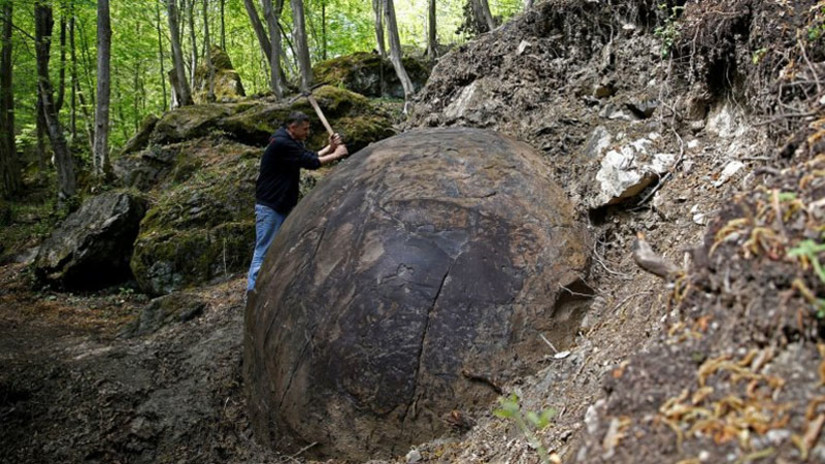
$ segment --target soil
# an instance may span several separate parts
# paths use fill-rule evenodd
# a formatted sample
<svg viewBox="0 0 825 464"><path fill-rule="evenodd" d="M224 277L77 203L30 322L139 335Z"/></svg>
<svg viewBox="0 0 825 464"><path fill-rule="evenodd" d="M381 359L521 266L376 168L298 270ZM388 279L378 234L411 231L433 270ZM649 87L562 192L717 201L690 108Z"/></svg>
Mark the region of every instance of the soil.
<svg viewBox="0 0 825 464"><path fill-rule="evenodd" d="M824 462L825 446L821 434L825 418L825 339L823 333L825 278L818 269L825 252L804 247L822 243L825 217L825 102L822 40L800 48L795 33L823 25L822 2L761 2L745 0L691 2L675 20L657 10L652 1L618 2L607 9L594 2L552 1L444 58L420 96L411 125L466 125L506 131L544 151L555 176L596 236L588 285L597 292L572 345L549 347L534 375L503 385L504 395L517 394L520 415L552 408L556 412L549 425L537 431L489 412L470 417L460 411L445 419L455 432L419 446L392 462L537 463L542 457L528 437L535 435L547 452L546 462L710 463L721 462ZM27 264L6 260L0 269L0 462L304 462L300 453L286 457L258 447L250 430L240 383L244 276L187 291L191 298L207 302L200 314L130 339L118 335L152 302L125 286L82 296L43 290L31 281ZM626 139L655 130L661 137L659 150L679 155L668 176L629 203L590 210L598 164L582 162L589 135L600 124L612 132L627 130ZM634 264L631 247L638 233L682 272L666 280L647 273ZM598 116L607 105L638 98L658 97L660 104L655 117L631 124ZM464 88L483 77L490 91L480 103L460 115L447 109ZM669 56L661 58L662 31L680 27ZM592 53L606 36L614 53ZM614 94L601 100L590 93L595 85ZM744 164L732 177L723 173L733 160ZM566 33L568 52L548 30ZM541 56L517 52L523 39ZM657 95L649 95L649 80L660 82ZM633 32L622 27L633 22L644 26ZM770 27L778 17L786 27Z"/></svg>

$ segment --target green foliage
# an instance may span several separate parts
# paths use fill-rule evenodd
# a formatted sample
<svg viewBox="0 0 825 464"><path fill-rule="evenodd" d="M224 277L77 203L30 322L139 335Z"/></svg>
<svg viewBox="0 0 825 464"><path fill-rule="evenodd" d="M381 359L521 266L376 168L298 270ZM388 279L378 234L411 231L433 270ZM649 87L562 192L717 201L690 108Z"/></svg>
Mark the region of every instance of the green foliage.
<svg viewBox="0 0 825 464"><path fill-rule="evenodd" d="M681 33L676 22L679 16L684 10L684 6L673 6L670 10L665 22L662 26L657 26L654 31L654 35L662 41L661 51L661 55L664 59L669 56L673 46L679 38ZM668 4L662 3L657 6L661 10L668 10Z"/></svg>
<svg viewBox="0 0 825 464"><path fill-rule="evenodd" d="M803 257L806 261L811 263L816 274L824 285L825 283L825 272L818 258L819 253L825 252L825 244L819 244L812 240L808 239L809 240L802 241L799 245L788 252L788 257Z"/></svg>
<svg viewBox="0 0 825 464"><path fill-rule="evenodd" d="M557 412L550 407L539 412L529 411L523 414L520 402L520 398L515 392L509 396L499 398L499 408L494 410L493 414L497 417L510 420L514 422L527 439L531 447L537 450L542 463L551 463L547 450L542 444L535 432L548 426Z"/></svg>

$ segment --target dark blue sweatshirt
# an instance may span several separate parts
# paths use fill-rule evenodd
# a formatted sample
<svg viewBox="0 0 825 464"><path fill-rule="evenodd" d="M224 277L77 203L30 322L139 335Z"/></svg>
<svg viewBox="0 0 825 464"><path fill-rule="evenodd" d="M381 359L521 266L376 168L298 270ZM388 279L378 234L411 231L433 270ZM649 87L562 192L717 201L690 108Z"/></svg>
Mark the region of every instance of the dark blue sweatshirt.
<svg viewBox="0 0 825 464"><path fill-rule="evenodd" d="M256 203L267 206L284 215L288 215L297 203L299 194L300 168L314 170L321 166L317 153L306 149L303 143L292 138L283 126L273 134L261 160L260 170L256 185Z"/></svg>

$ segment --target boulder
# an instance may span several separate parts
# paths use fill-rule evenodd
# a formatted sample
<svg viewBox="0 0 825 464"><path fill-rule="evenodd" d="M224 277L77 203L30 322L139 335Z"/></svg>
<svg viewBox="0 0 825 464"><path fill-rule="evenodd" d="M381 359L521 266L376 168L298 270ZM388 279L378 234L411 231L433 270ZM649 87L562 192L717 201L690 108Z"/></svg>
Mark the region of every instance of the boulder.
<svg viewBox="0 0 825 464"><path fill-rule="evenodd" d="M41 245L34 263L35 276L42 282L68 289L98 289L130 278L129 260L140 222L146 210L146 201L142 198L127 192L110 191L86 200L78 210L68 216Z"/></svg>
<svg viewBox="0 0 825 464"><path fill-rule="evenodd" d="M227 277L244 269L248 264L254 244L254 189L260 151L237 144L198 146L193 143L186 152L181 154L175 167L158 189L158 198L141 223L131 262L131 268L141 289L149 294L162 295L184 288Z"/></svg>
<svg viewBox="0 0 825 464"><path fill-rule="evenodd" d="M317 82L321 82L337 87L341 87L368 97L383 97L404 98L404 90L391 62L387 59L382 59L378 54L362 52L352 54L339 57L316 64L313 68L313 74ZM424 86L431 71L430 66L425 60L405 55L402 61L416 91Z"/></svg>
<svg viewBox="0 0 825 464"><path fill-rule="evenodd" d="M213 90L216 102L233 102L246 95L239 74L234 68L228 55L224 50L216 46L212 46L210 56L214 69L214 85ZM204 58L196 70L194 78L195 84L193 90L193 99L196 104L207 103L208 92L209 88L209 71Z"/></svg>
<svg viewBox="0 0 825 464"><path fill-rule="evenodd" d="M160 119L151 113L149 116L145 117L135 135L130 139L127 142L121 150L121 156L144 149L147 145L149 143L150 137Z"/></svg>
<svg viewBox="0 0 825 464"><path fill-rule="evenodd" d="M587 274L591 239L559 187L551 183L547 164L527 145L493 133L475 129L434 129L409 132L370 146L352 156L318 184L288 218L270 248L245 312L244 375L253 426L259 440L290 454L316 441L306 454L358 461L408 452L410 445L436 438L449 428L443 417L456 410L469 414L478 410L486 412L500 391L498 385L539 369L539 362L549 351L543 336L560 349L570 345L589 301L583 280Z"/></svg>

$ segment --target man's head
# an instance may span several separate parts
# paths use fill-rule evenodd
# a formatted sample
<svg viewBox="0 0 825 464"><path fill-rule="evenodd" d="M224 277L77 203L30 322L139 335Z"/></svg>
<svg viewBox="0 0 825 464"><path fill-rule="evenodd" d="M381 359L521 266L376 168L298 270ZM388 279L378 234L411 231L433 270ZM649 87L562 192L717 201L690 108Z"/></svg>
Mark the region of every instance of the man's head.
<svg viewBox="0 0 825 464"><path fill-rule="evenodd" d="M292 111L286 119L284 126L294 140L305 141L309 134L310 122L309 118L305 113L298 111Z"/></svg>

